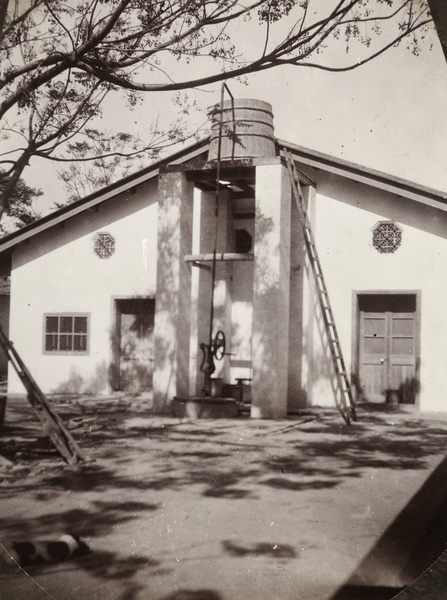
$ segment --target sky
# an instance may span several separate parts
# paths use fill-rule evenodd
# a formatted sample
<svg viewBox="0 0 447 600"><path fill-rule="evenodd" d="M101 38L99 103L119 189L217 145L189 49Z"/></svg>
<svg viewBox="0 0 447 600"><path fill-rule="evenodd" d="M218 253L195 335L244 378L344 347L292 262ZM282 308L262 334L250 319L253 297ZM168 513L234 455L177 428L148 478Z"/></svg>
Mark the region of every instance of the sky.
<svg viewBox="0 0 447 600"><path fill-rule="evenodd" d="M230 80L228 84L235 98L253 98L270 102L273 108L275 133L281 139L344 159L442 191L447 191L447 65L434 29L425 38L420 56L414 56L404 45L390 50L380 57L357 69L343 73L331 73L315 69L287 66L252 75L245 81ZM107 127L119 123L120 130L147 135L149 126L157 117L168 120L179 110L165 94L149 94L142 105L131 111L114 100L107 104L102 123ZM45 213L54 202L64 201L66 194L62 183L55 175L54 167L45 161L29 169L25 176L27 183L43 190L45 195L38 200L37 209ZM192 117L199 123L204 122L206 108L220 101L220 83L190 93L197 102L198 110ZM200 67L193 61L189 67L192 78Z"/></svg>

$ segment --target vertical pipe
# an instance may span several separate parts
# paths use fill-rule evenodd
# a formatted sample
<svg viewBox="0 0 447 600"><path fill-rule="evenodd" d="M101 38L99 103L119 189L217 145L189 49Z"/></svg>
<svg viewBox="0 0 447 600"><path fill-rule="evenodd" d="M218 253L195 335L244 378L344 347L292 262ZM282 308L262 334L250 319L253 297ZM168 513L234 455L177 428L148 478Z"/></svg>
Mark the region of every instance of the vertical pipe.
<svg viewBox="0 0 447 600"><path fill-rule="evenodd" d="M215 230L212 269L211 293L210 314L209 330L208 341L208 350L209 354L208 361L212 361L213 339L214 302L214 296L216 272L216 261L218 230L219 204L220 171L221 163L221 151L222 143L223 121L223 111L224 97L225 89L228 93L232 102L233 128L234 126L234 98L225 82L223 82L221 88L220 112L219 125L218 149L217 154L215 207ZM211 369L205 370L205 395L210 389Z"/></svg>

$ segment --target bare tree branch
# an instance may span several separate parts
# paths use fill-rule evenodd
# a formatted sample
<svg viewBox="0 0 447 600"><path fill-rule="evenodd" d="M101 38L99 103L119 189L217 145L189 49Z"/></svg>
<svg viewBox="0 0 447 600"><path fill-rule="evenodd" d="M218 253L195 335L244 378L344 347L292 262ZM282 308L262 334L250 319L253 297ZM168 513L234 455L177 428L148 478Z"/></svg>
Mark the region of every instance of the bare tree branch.
<svg viewBox="0 0 447 600"><path fill-rule="evenodd" d="M25 2L0 0L0 126L5 134L18 139L17 147L7 154L8 168L0 173L0 215L7 202L7 196L18 182L30 160L36 156L61 162L71 160L62 150L77 139L100 112L102 103L110 90L123 90L132 104L147 92L187 90L283 65L291 65L337 72L355 69L379 56L406 37L415 35L431 22L425 0L335 0L323 4L317 0L171 0L158 1L126 0L76 0L66 3L55 0L29 0ZM231 25L243 23L245 19L251 19L252 27L258 24L260 35L255 37L251 59L244 58L232 33ZM151 149L143 142L138 149L122 147L99 152L97 159L103 174L105 167L101 162L116 158L131 158ZM354 62L349 52L341 65L340 54L323 51L331 38L334 44L357 44ZM181 67L200 56L209 56L208 68L202 76L196 78L187 76L192 71ZM380 37L380 23L389 22L391 35ZM152 138L154 153L165 138ZM175 129L171 139L181 139L182 133ZM361 33L362 24L376 33ZM180 65L172 70L171 62Z"/></svg>

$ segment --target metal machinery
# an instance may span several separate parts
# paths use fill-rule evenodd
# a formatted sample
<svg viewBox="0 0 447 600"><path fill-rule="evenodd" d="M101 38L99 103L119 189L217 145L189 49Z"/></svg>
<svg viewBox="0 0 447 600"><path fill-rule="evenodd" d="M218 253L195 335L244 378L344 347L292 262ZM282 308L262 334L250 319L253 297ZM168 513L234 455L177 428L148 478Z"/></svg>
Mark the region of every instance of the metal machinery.
<svg viewBox="0 0 447 600"><path fill-rule="evenodd" d="M207 254L186 256L185 261L211 271L210 317L209 322L208 340L199 344L203 354L200 369L204 377L202 392L204 397L213 396L213 375L216 371L215 361L221 361L226 354L226 340L224 331L220 330L215 333L215 309L216 265L218 261L241 261L254 259L253 253L217 253L217 247L220 192L222 188L222 177L231 179L231 166L237 164L238 168L251 166L250 154L253 150L253 156L273 155L276 151L276 141L273 135L273 127L264 107L235 106L234 98L227 86L222 84L220 107L215 109L210 148L211 164L215 168L214 235L214 250ZM355 407L349 380L322 270L303 198L299 176L292 158L286 148L279 148L285 160L289 176L293 200L298 210L305 248L311 269L322 317L327 344L329 348L335 374L333 388L336 406L347 424L356 419ZM253 117L249 110L263 112L262 117ZM224 106L224 95L226 91L231 98ZM244 109L248 114L249 125L244 123L245 118ZM238 379L237 390L242 391L241 379ZM238 145L243 146L244 150L238 154ZM256 130L249 128L254 122ZM211 262L211 266L204 264Z"/></svg>

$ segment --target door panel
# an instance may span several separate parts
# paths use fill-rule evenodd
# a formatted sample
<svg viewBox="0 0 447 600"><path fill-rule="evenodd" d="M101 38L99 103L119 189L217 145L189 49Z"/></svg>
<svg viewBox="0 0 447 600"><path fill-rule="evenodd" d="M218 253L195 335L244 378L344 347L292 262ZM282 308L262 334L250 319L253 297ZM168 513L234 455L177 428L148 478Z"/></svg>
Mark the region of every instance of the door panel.
<svg viewBox="0 0 447 600"><path fill-rule="evenodd" d="M406 298L400 306L395 294L389 302L382 296L377 304L377 311L360 310L359 345L359 379L363 399L372 402L385 402L387 390L398 390L402 402L414 402L415 394L414 384L416 373L416 312L397 312L401 308L412 308ZM366 308L375 308L373 300L366 304Z"/></svg>
<svg viewBox="0 0 447 600"><path fill-rule="evenodd" d="M414 364L415 358L415 321L414 314L397 314L389 313L391 342L390 352L392 363Z"/></svg>
<svg viewBox="0 0 447 600"><path fill-rule="evenodd" d="M117 351L115 360L117 377L116 378L115 389L135 393L152 390L154 342L153 338L154 316L154 301L150 299L116 300L116 325Z"/></svg>
<svg viewBox="0 0 447 600"><path fill-rule="evenodd" d="M397 390L402 389L407 386L410 382L414 380L414 374L415 370L413 365L404 365L401 364L397 365L392 365L390 371L389 379L389 383L386 389L395 389Z"/></svg>
<svg viewBox="0 0 447 600"><path fill-rule="evenodd" d="M369 401L383 401L382 392L386 387L387 378L386 367L384 358L387 352L387 343L388 329L386 316L379 313L373 313L361 312L360 337L360 363L362 368L361 379L363 387L363 392Z"/></svg>
<svg viewBox="0 0 447 600"><path fill-rule="evenodd" d="M363 397L372 402L382 402L384 398L383 397L381 391L382 390L386 389L386 373L382 364L363 364L362 379L361 378L362 385Z"/></svg>

